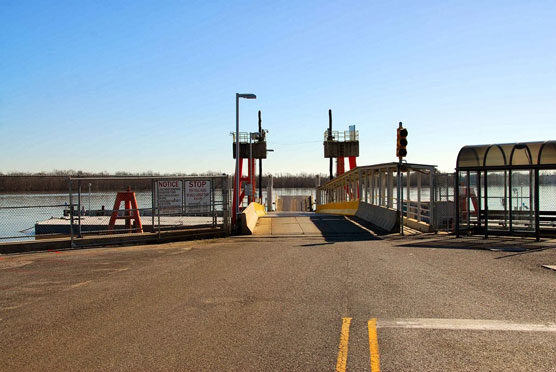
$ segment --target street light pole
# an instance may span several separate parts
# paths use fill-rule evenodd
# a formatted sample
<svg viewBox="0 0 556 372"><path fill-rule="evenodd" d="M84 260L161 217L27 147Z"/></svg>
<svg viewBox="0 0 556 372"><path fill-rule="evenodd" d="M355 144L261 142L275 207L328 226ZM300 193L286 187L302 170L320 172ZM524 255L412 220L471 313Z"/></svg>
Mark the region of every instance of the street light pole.
<svg viewBox="0 0 556 372"><path fill-rule="evenodd" d="M248 161L249 167L249 185L250 193L252 192L253 186L253 176L252 172L254 169L253 165L252 152L252 134L250 131L249 136L249 144L250 148L249 153L249 163ZM252 202L253 200L254 195L251 195L250 198L248 196L248 203Z"/></svg>
<svg viewBox="0 0 556 372"><path fill-rule="evenodd" d="M236 141L235 145L236 153L236 161L235 176L236 180L235 185L235 200L236 208L235 212L236 220L239 213L239 207L240 179L241 175L238 174L239 170L240 149L239 142L239 98L252 99L256 99L256 94L244 94L236 93L236 135L235 137Z"/></svg>
<svg viewBox="0 0 556 372"><path fill-rule="evenodd" d="M236 198L235 202L236 210L234 211L236 220L239 213L239 195L240 175L238 175L239 169L239 160L240 156L239 149L239 93L236 93L236 134L235 138L236 142L235 144L236 154L235 180L235 198Z"/></svg>
<svg viewBox="0 0 556 372"><path fill-rule="evenodd" d="M259 187L259 198L261 205L262 203L262 175L262 162L263 158L259 159L259 177L258 181ZM262 124L261 115L261 110L259 110L258 113L258 131L261 139L263 136Z"/></svg>

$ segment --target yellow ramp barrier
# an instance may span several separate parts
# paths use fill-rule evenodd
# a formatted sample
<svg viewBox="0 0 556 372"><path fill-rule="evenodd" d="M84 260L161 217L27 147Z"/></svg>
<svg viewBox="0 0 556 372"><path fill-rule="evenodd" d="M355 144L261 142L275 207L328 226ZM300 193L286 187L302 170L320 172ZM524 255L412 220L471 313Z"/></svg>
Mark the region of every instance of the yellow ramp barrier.
<svg viewBox="0 0 556 372"><path fill-rule="evenodd" d="M239 216L241 225L241 232L245 235L249 235L253 234L256 225L259 217L264 216L266 213L263 205L258 203L253 202L249 204Z"/></svg>
<svg viewBox="0 0 556 372"><path fill-rule="evenodd" d="M259 217L266 215L265 209L264 205L257 203L252 203L256 213L258 216Z"/></svg>
<svg viewBox="0 0 556 372"><path fill-rule="evenodd" d="M316 211L317 213L330 214L335 214L353 216L355 215L359 207L359 202L357 199L356 201L340 202L330 203L318 205Z"/></svg>

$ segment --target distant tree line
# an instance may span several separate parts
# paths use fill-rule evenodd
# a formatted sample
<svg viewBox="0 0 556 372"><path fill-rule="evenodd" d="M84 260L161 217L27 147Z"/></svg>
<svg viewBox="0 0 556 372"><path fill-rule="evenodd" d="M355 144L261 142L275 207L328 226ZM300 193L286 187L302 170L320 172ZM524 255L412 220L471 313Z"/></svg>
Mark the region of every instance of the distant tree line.
<svg viewBox="0 0 556 372"><path fill-rule="evenodd" d="M208 176L221 176L223 172L185 173L160 173L148 171L139 173L123 172L117 172L113 174L106 172L95 173L69 170L56 170L51 172L28 173L20 172L13 172L6 174L0 173L0 192L13 192L64 193L69 192L68 177L129 177L129 180L123 179L88 180L81 181L82 192L88 192L90 182L92 192L116 191L125 190L129 187L135 191L141 191L152 190L151 179L132 179L136 177L167 177ZM314 188L316 184L316 175L304 173L298 174L281 173L273 175L273 187L278 188ZM266 173L263 177L263 188L267 187L268 176ZM78 186L77 181L72 181L72 190L76 193ZM327 181L326 175L320 175L322 184Z"/></svg>
<svg viewBox="0 0 556 372"><path fill-rule="evenodd" d="M512 174L512 182L513 186L521 186L530 184L534 184L534 173L529 174L529 171L514 171ZM488 182L490 186L500 187L508 183L509 175L507 172L501 171L492 171L488 173ZM556 170L541 170L539 176L539 185L556 185ZM470 177L469 177L471 185L477 185L478 179L476 172L470 172ZM461 172L460 180L460 184L463 185L467 184L467 177L465 172ZM481 182L484 182L484 173L481 180Z"/></svg>
<svg viewBox="0 0 556 372"><path fill-rule="evenodd" d="M104 172L94 173L69 170L60 171L56 170L51 172L28 173L20 172L13 172L6 174L0 172L0 192L10 192L65 193L69 191L68 177L120 177L125 179L116 179L81 181L82 192L88 192L88 184L91 183L91 190L95 192L122 191L130 187L135 191L146 191L152 188L152 180L148 178L144 179L132 179L136 177L167 177L208 176L221 176L223 172L185 173L161 173L149 171L140 173L118 172L111 174ZM301 173L297 174L283 173L272 174L274 188L315 188L317 174ZM542 171L539 181L541 185L556 185L556 171ZM525 184L529 182L529 175L514 173L513 178L514 185ZM503 173L491 173L489 177L489 185L503 184ZM417 185L417 173L412 171L410 183L413 187ZM429 177L423 176L421 180L422 187L429 187ZM319 174L321 185L329 180L327 174ZM268 174L264 174L262 182L263 189L267 187ZM77 192L77 183L75 180L72 184L72 190ZM470 178L472 185L476 183L474 175ZM459 182L467 183L466 176ZM127 181L125 177L131 178Z"/></svg>
<svg viewBox="0 0 556 372"><path fill-rule="evenodd" d="M282 173L272 174L273 178L273 188L315 188L317 175L315 174L302 173L298 174ZM325 175L320 173L321 184L324 184L329 178ZM268 178L266 174L263 178L263 187L267 187Z"/></svg>

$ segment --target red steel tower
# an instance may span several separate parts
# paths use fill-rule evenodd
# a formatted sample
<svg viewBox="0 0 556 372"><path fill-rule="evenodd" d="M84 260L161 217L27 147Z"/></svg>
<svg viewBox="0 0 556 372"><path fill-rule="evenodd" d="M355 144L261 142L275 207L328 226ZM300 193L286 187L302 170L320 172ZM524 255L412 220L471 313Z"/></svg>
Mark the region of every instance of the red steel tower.
<svg viewBox="0 0 556 372"><path fill-rule="evenodd" d="M256 200L256 176L255 169L256 159L266 159L267 155L266 134L267 130L261 129L257 132L239 132L239 168L237 174L233 177L239 177L239 191L236 187L236 178L234 178L234 187L232 213L232 223L236 224L236 200L239 200L239 205L241 209L245 195L248 197L248 204ZM235 133L231 133L233 136L233 158L236 159L236 154L235 141L236 143ZM243 175L243 165L245 159L247 163L248 170L247 175ZM239 192L239 199L236 198Z"/></svg>

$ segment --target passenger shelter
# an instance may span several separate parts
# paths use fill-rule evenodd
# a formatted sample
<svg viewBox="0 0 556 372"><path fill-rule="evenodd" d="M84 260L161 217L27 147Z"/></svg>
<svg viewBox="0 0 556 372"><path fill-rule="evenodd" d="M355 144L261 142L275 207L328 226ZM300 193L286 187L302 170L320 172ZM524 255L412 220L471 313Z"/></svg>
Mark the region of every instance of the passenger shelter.
<svg viewBox="0 0 556 372"><path fill-rule="evenodd" d="M456 233L458 237L463 231L487 235L526 235L535 236L538 240L542 236L556 235L556 141L547 141L543 142L533 142L464 146L460 151L457 158L455 191L456 199Z"/></svg>

